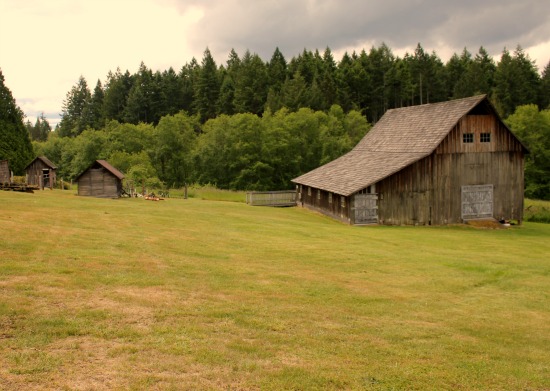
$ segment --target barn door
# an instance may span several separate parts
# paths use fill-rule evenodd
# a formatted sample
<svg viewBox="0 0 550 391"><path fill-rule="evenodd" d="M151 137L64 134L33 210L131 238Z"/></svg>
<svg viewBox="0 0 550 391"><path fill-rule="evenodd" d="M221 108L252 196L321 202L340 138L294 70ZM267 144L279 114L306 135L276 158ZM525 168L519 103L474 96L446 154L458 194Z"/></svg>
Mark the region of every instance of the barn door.
<svg viewBox="0 0 550 391"><path fill-rule="evenodd" d="M474 186L462 186L462 219L464 220L482 218L489 218L493 217L493 185L478 185Z"/></svg>
<svg viewBox="0 0 550 391"><path fill-rule="evenodd" d="M355 219L355 224L361 224L378 223L378 205L377 207L378 195L376 194L356 194L354 197Z"/></svg>

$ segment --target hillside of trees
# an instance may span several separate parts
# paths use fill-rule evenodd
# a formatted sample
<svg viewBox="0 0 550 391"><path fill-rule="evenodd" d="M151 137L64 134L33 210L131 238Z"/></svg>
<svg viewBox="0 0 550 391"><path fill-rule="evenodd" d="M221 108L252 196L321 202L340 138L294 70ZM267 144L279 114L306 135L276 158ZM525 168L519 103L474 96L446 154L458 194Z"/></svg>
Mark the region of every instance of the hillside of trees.
<svg viewBox="0 0 550 391"><path fill-rule="evenodd" d="M331 160L348 151L388 109L425 103L431 103L486 93L505 120L510 117L510 124L530 150L541 151L536 160L530 156L526 165L527 196L549 199L547 154L548 134L539 125L545 123L549 106L550 102L550 62L540 75L533 62L519 47L512 53L505 49L496 64L482 46L474 56L466 48L444 63L435 52L426 53L420 43L414 52L401 58L394 55L389 47L384 44L359 53L346 53L337 62L328 48L322 53L305 50L288 61L277 48L268 62L248 51L241 57L232 49L225 64L218 66L207 48L200 63L194 58L177 72L173 69L154 72L142 63L135 74L118 69L108 74L104 85L98 80L92 92L84 76L68 91L63 104L61 121L54 132L42 115L34 125L27 121L26 126L37 155L46 155L59 166L59 176L69 180L75 177L95 159L106 159L126 174L128 178L154 186L178 187L186 183L212 184L221 188L257 190L290 188L290 179ZM513 118L516 108L531 104L530 109ZM533 128L533 106L541 120ZM525 121L532 122L523 130Z"/></svg>

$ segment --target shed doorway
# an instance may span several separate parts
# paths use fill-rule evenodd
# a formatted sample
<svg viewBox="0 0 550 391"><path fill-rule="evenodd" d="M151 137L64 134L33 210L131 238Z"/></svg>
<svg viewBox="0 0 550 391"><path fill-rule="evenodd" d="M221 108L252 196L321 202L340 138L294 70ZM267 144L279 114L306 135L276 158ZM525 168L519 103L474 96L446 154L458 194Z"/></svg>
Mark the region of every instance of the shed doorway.
<svg viewBox="0 0 550 391"><path fill-rule="evenodd" d="M462 211L461 215L463 220L489 218L493 218L493 184L488 185L462 186L462 193L461 197L462 201Z"/></svg>
<svg viewBox="0 0 550 391"><path fill-rule="evenodd" d="M378 199L378 194L355 194L354 199L354 218L355 216L354 224L373 224L378 223L378 207L377 203Z"/></svg>

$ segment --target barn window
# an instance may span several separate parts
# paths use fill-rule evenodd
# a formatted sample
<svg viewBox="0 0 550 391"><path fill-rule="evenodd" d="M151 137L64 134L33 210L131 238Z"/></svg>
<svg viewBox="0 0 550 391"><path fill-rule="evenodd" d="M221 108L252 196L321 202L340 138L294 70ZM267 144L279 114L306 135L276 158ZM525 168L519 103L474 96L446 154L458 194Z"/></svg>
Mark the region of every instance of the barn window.
<svg viewBox="0 0 550 391"><path fill-rule="evenodd" d="M341 196L341 207L344 208L345 208L346 204L345 197L343 196Z"/></svg>
<svg viewBox="0 0 550 391"><path fill-rule="evenodd" d="M320 200L321 198L321 191L319 190L317 190L317 199Z"/></svg>
<svg viewBox="0 0 550 391"><path fill-rule="evenodd" d="M332 202L332 193L329 193L328 196L328 201L330 205Z"/></svg>
<svg viewBox="0 0 550 391"><path fill-rule="evenodd" d="M490 143L491 141L491 133L481 133L480 136L480 142L483 143Z"/></svg>
<svg viewBox="0 0 550 391"><path fill-rule="evenodd" d="M308 187L308 196L311 196L311 187Z"/></svg>
<svg viewBox="0 0 550 391"><path fill-rule="evenodd" d="M464 133L463 136L463 143L473 143L474 141L474 134L472 133Z"/></svg>

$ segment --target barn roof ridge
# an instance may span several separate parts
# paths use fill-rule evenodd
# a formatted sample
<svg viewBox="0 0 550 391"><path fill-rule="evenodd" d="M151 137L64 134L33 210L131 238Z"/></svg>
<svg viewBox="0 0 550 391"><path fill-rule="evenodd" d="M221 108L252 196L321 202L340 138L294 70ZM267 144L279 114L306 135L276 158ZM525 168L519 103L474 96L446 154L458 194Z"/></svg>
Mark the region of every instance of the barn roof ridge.
<svg viewBox="0 0 550 391"><path fill-rule="evenodd" d="M328 163L298 177L293 179L292 182L348 196L391 175L431 154L441 143L457 123L474 108L485 101L492 107L485 94L476 96L448 101L390 109L382 117L351 151Z"/></svg>

